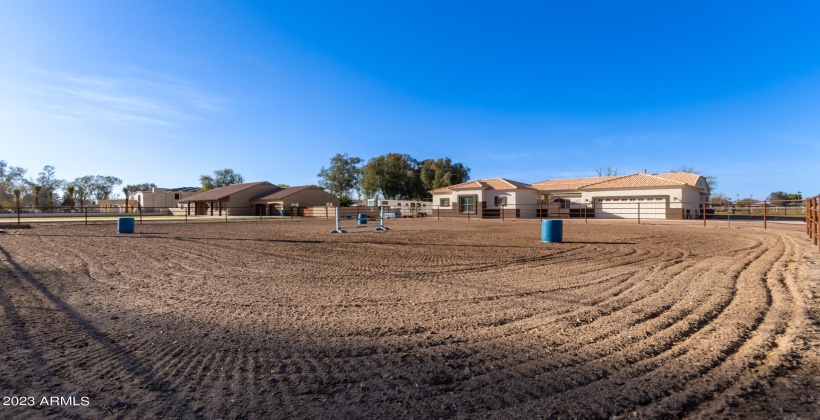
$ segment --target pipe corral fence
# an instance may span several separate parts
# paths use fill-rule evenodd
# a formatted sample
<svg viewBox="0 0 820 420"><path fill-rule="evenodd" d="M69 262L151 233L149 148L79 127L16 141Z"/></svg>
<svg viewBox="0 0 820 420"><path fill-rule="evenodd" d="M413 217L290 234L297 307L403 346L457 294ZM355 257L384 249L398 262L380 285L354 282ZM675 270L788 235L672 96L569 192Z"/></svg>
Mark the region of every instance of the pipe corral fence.
<svg viewBox="0 0 820 420"><path fill-rule="evenodd" d="M818 245L818 252L820 252L820 195L807 199L805 203L806 211L806 230L808 235L812 240L814 245Z"/></svg>
<svg viewBox="0 0 820 420"><path fill-rule="evenodd" d="M144 221L219 221L259 219L291 219L303 217L331 220L345 220L350 216L365 213L370 221L382 221L392 218L405 218L435 220L492 220L509 221L533 219L539 220L559 218L591 220L611 220L620 219L637 223L660 223L664 221L687 221L708 224L724 223L729 226L734 222L746 222L750 225L761 225L765 229L774 224L794 226L805 223L806 233L820 251L820 195L803 200L720 202L659 202L646 199L597 200L593 203L568 202L507 205L496 205L482 201L463 205L455 203L449 206L439 206L428 202L424 207L409 208L365 206L338 207L328 206L298 207L294 206L278 208L253 206L233 206L225 202L215 202L207 205L145 208L141 207L117 208L78 203L72 206L55 207L41 206L21 206L0 208L0 226L8 228L30 222L61 222L116 223L118 216L133 216L140 225Z"/></svg>

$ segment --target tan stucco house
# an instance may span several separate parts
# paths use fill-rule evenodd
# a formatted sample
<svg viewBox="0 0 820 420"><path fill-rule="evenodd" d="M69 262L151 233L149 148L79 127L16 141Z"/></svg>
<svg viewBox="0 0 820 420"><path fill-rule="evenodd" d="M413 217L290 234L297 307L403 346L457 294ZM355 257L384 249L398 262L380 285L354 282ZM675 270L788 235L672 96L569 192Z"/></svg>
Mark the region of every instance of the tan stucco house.
<svg viewBox="0 0 820 420"><path fill-rule="evenodd" d="M495 218L500 217L503 208L505 217L536 217L538 194L538 190L527 184L502 178L487 178L432 190L433 205L438 207L441 215L470 215L480 218Z"/></svg>
<svg viewBox="0 0 820 420"><path fill-rule="evenodd" d="M632 175L544 180L531 185L501 178L488 178L433 190L433 205L439 209L441 215L469 215L481 218L498 218L503 207L505 217L571 217L676 219L702 217L703 204L709 200L710 193L708 184L702 175L681 172L673 173L648 174L644 172Z"/></svg>
<svg viewBox="0 0 820 420"><path fill-rule="evenodd" d="M582 216L584 211L597 218L639 218L670 219L693 218L698 217L702 214L703 204L709 200L710 193L708 185L704 177L697 174L678 172L674 173L646 174L642 173L619 176L546 180L531 185L539 191L541 200L549 209L550 215L571 216Z"/></svg>
<svg viewBox="0 0 820 420"><path fill-rule="evenodd" d="M182 187L180 188L153 188L150 190L140 191L136 191L129 194L129 206L138 206L142 207L143 211L162 211L177 207L180 201L197 194L197 187Z"/></svg>

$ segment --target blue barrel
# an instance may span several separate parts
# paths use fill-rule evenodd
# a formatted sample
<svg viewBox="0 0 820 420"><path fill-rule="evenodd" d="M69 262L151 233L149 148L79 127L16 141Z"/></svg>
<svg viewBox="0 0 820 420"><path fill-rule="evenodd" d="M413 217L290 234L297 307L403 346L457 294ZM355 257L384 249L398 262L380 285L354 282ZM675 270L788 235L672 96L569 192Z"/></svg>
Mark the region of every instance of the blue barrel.
<svg viewBox="0 0 820 420"><path fill-rule="evenodd" d="M118 218L118 227L117 232L122 234L123 233L134 233L135 229L135 219L127 217Z"/></svg>
<svg viewBox="0 0 820 420"><path fill-rule="evenodd" d="M542 237L542 242L545 243L549 242L554 243L562 243L563 224L563 220L543 220L541 225Z"/></svg>
<svg viewBox="0 0 820 420"><path fill-rule="evenodd" d="M363 213L359 213L357 219L358 217L358 224L361 225L365 225L367 224L368 218L367 214Z"/></svg>
<svg viewBox="0 0 820 420"><path fill-rule="evenodd" d="M283 209L281 210L280 211L280 215L283 216L287 216L287 210Z"/></svg>

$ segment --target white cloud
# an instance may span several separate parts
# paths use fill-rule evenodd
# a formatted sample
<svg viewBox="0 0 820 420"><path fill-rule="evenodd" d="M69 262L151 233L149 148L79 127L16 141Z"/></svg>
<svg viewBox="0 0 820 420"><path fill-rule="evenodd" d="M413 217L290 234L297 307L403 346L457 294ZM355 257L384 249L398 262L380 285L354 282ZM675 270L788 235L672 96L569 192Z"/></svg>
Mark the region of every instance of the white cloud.
<svg viewBox="0 0 820 420"><path fill-rule="evenodd" d="M162 75L142 74L140 78L129 76L109 77L46 71L34 71L29 74L34 78L14 87L23 99L19 104L23 108L16 113L31 117L39 117L51 122L64 123L102 122L120 125L174 126L209 117L213 113L224 112L229 101L202 91L193 85L177 81L167 82Z"/></svg>

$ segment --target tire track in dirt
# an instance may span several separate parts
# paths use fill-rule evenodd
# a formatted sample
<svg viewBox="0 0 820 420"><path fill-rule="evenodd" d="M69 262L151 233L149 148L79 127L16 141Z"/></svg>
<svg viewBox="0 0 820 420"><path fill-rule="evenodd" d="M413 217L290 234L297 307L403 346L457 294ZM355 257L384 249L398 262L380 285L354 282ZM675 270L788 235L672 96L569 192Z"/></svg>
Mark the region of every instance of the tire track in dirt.
<svg viewBox="0 0 820 420"><path fill-rule="evenodd" d="M20 259L29 265L56 252L63 260L47 264L39 271L69 274L35 275L42 284L88 314L87 324L100 326L98 339L117 345L137 363L127 363L93 340L61 337L58 328L44 328L37 337L44 362L54 366L87 364L83 374L62 367L44 374L65 377L74 389L96 389L97 412L132 418L158 415L188 417L299 416L303 417L372 416L450 417L455 416L549 416L606 417L634 412L647 416L716 413L756 380L747 371L766 365L772 373L797 350L788 342L804 319L794 307L794 276L782 268L800 254L795 241L777 234L738 230L729 241L710 231L662 227L615 226L611 236L598 240L612 245L570 244L561 254L533 245L493 249L471 246L470 230L459 226L452 231L436 226L431 243L440 235L455 244L411 251L425 224L414 225L417 231L321 240L298 229L282 235L284 239L304 237L303 243L281 241L277 249L245 246L265 241L219 240L221 233L240 231L250 239L263 239L264 228L236 226L197 226L167 235L187 239L191 248L179 251L180 239L154 238L118 255L117 265L98 258L100 237L39 240L41 251ZM520 229L495 233L498 243L522 244ZM0 292L10 293L9 301L22 302L28 291L4 283ZM0 326L20 325L5 315ZM682 236L671 247L669 231ZM185 263L194 268L165 273ZM58 351L63 347L84 344L78 350ZM147 271L140 259L153 262ZM235 273L223 280L218 272ZM393 255L396 248L410 256Z"/></svg>

